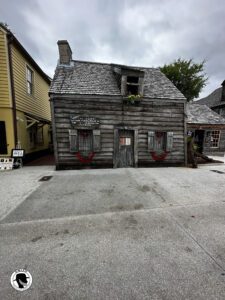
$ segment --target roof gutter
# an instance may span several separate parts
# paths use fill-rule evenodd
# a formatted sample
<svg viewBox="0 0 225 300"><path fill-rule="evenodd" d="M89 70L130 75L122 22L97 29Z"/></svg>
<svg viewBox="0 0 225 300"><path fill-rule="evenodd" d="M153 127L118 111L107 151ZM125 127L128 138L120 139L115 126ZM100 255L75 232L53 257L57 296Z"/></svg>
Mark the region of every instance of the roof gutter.
<svg viewBox="0 0 225 300"><path fill-rule="evenodd" d="M11 47L13 40L13 36L9 34L7 34L7 38L8 54L9 66L10 74L10 80L11 90L12 102L13 120L14 136L14 140L15 148L18 142L18 137L16 113L16 102L14 84L13 70L12 59L12 47Z"/></svg>

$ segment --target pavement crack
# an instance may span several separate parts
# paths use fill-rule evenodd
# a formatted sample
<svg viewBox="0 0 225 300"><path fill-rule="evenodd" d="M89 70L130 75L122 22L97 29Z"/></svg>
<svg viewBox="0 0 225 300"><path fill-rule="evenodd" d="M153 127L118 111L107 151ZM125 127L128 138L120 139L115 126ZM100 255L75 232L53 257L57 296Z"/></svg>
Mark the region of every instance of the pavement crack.
<svg viewBox="0 0 225 300"><path fill-rule="evenodd" d="M155 192L156 195L160 198L161 198L162 202L166 202L166 199L155 189L157 188L152 188L152 191Z"/></svg>
<svg viewBox="0 0 225 300"><path fill-rule="evenodd" d="M224 272L225 272L225 268L214 258L212 254L201 245L197 240L184 226L180 224L177 220L170 212L166 212L170 217L183 232L193 241L198 245L201 249L215 264Z"/></svg>

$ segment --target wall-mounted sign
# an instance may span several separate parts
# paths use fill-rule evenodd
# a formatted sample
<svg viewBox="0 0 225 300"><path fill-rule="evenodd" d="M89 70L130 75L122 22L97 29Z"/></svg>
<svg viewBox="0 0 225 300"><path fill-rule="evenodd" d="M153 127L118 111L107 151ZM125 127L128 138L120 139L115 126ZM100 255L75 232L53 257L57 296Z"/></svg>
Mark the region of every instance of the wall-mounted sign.
<svg viewBox="0 0 225 300"><path fill-rule="evenodd" d="M12 158L8 158L0 157L0 171L7 170L12 170L13 166L14 159Z"/></svg>
<svg viewBox="0 0 225 300"><path fill-rule="evenodd" d="M131 145L131 138L129 137L120 137L120 145L124 145L129 146Z"/></svg>
<svg viewBox="0 0 225 300"><path fill-rule="evenodd" d="M88 116L77 116L71 115L70 117L71 123L74 128L95 128L99 127L100 124L100 120L94 117Z"/></svg>
<svg viewBox="0 0 225 300"><path fill-rule="evenodd" d="M10 155L14 158L23 158L25 153L25 150L23 149L12 149L12 154Z"/></svg>

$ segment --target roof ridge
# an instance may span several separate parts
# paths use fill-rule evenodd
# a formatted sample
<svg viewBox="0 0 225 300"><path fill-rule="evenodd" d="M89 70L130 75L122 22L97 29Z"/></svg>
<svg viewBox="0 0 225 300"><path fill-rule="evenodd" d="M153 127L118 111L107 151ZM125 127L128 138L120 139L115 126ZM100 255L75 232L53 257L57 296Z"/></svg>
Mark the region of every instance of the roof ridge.
<svg viewBox="0 0 225 300"><path fill-rule="evenodd" d="M84 63L93 64L104 65L113 66L117 66L134 68L147 69L159 70L159 67L148 67L140 66L128 65L116 63L107 63L94 61L80 60L76 60L78 59L74 60L74 59L71 61L76 62Z"/></svg>
<svg viewBox="0 0 225 300"><path fill-rule="evenodd" d="M207 99L214 94L219 90L223 88L221 87L219 87L217 88L209 94L206 96L200 99L196 100L196 102Z"/></svg>

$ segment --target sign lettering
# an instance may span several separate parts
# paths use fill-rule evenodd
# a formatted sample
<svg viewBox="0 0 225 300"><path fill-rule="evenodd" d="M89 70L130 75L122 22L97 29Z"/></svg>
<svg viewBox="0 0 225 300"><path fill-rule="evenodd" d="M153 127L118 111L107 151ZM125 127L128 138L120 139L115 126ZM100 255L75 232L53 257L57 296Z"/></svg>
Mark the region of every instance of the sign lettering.
<svg viewBox="0 0 225 300"><path fill-rule="evenodd" d="M24 151L25 153L24 149L12 149L12 155L10 155L14 158L20 158L24 157Z"/></svg>
<svg viewBox="0 0 225 300"><path fill-rule="evenodd" d="M100 120L94 117L88 116L75 116L71 115L70 117L71 123L73 126L74 127L91 128L95 128L99 126L100 124Z"/></svg>
<svg viewBox="0 0 225 300"><path fill-rule="evenodd" d="M11 170L13 169L13 165L14 159L12 158L8 158L0 157L0 171L7 170Z"/></svg>

